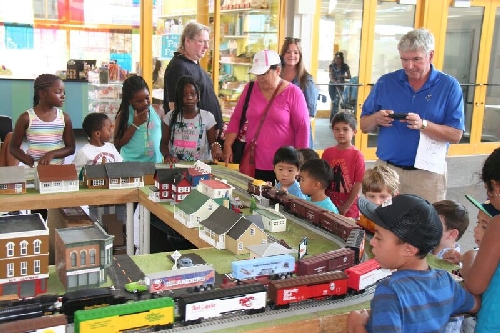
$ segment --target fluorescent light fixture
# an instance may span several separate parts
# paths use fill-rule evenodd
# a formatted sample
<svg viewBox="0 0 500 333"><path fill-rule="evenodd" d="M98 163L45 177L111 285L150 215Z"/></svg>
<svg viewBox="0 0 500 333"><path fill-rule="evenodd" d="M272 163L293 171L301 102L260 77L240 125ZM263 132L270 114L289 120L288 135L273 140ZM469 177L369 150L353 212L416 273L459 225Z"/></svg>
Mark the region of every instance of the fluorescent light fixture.
<svg viewBox="0 0 500 333"><path fill-rule="evenodd" d="M409 5L415 5L417 4L417 0L398 0L398 4Z"/></svg>
<svg viewBox="0 0 500 333"><path fill-rule="evenodd" d="M452 4L453 7L460 8L469 8L471 4L470 5L471 1L469 0L454 0Z"/></svg>

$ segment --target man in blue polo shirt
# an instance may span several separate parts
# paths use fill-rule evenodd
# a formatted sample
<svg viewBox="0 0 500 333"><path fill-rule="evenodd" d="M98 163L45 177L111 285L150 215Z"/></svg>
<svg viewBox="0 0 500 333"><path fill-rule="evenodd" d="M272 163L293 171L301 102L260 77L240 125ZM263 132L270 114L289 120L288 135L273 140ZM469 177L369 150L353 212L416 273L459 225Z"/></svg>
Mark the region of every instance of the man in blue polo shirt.
<svg viewBox="0 0 500 333"><path fill-rule="evenodd" d="M434 55L434 36L426 29L417 29L409 32L401 38L398 47L403 68L384 75L379 79L363 105L360 123L363 133L379 131L377 147L378 164L388 165L398 173L400 178L400 193L416 194L432 202L443 200L446 195L446 162L443 155L435 163L443 166L440 172L424 170L421 166L415 168L415 160L419 144L423 139L445 144L444 149L450 143L458 143L463 135L464 127L464 108L462 91L456 79L435 69L432 63Z"/></svg>

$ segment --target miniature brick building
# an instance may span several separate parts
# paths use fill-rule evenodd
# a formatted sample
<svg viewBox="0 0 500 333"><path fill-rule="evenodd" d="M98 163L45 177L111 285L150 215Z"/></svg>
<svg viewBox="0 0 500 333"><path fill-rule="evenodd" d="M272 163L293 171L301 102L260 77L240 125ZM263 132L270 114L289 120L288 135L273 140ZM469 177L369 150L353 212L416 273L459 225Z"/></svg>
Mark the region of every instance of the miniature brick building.
<svg viewBox="0 0 500 333"><path fill-rule="evenodd" d="M56 270L60 280L67 290L84 289L88 287L97 287L102 283L106 281L106 269L111 265L112 255L112 251L114 236L108 235L98 223L94 223L94 225L73 228L57 229L55 239L55 260Z"/></svg>
<svg viewBox="0 0 500 333"><path fill-rule="evenodd" d="M47 291L47 285L49 274L49 231L40 214L31 214L27 215L9 215L0 217L0 296L17 294L20 298L36 296Z"/></svg>
<svg viewBox="0 0 500 333"><path fill-rule="evenodd" d="M21 194L26 193L26 183L24 167L20 166L11 166L7 167L0 167L0 194Z"/></svg>
<svg viewBox="0 0 500 333"><path fill-rule="evenodd" d="M71 192L79 190L79 181L77 172L74 164L58 165L39 165L36 167L35 178L35 187L41 194L48 193Z"/></svg>
<svg viewBox="0 0 500 333"><path fill-rule="evenodd" d="M155 185L150 187L149 199L155 202L173 201L178 202L182 201L191 191L191 182L186 178L187 174L187 168L171 168L169 169L157 169L154 176Z"/></svg>

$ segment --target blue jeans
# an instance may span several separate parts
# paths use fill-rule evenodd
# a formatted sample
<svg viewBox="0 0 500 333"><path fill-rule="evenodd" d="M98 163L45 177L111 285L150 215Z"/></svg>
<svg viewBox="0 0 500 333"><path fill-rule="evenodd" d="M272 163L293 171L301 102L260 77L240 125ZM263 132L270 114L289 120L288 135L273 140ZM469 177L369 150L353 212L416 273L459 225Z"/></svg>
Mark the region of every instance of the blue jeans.
<svg viewBox="0 0 500 333"><path fill-rule="evenodd" d="M339 112L339 109L341 96L343 92L344 87L342 86L332 85L334 84L330 83L329 88L329 93L332 103L332 107L330 115L330 124L335 114Z"/></svg>

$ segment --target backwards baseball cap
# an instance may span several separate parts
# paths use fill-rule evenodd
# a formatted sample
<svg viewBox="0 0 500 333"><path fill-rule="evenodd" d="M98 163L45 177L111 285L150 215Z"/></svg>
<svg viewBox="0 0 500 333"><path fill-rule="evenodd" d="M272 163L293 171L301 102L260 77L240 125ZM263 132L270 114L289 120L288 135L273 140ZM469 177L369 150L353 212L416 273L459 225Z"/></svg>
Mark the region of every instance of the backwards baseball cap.
<svg viewBox="0 0 500 333"><path fill-rule="evenodd" d="M271 50L261 50L255 54L253 60L253 64L249 72L250 73L255 75L259 75L263 74L268 71L271 66L281 64L281 60L279 56L275 51Z"/></svg>
<svg viewBox="0 0 500 333"><path fill-rule="evenodd" d="M465 196L471 203L490 217L490 218L500 214L500 211L495 208L490 202L489 200L486 201L482 204L469 195L466 194Z"/></svg>
<svg viewBox="0 0 500 333"><path fill-rule="evenodd" d="M426 200L416 195L400 194L385 202L380 207L361 196L358 201L358 206L363 215L381 227L392 232L402 240L414 246L425 253L429 252L439 244L443 230L441 221L438 214L432 205Z"/></svg>

